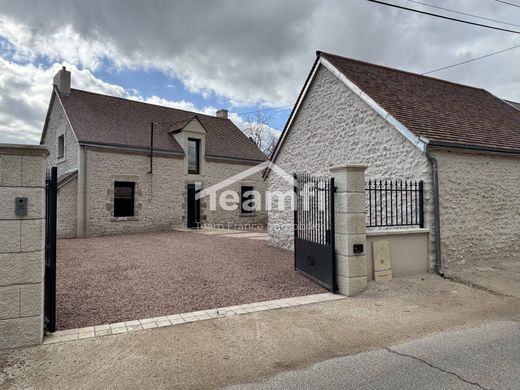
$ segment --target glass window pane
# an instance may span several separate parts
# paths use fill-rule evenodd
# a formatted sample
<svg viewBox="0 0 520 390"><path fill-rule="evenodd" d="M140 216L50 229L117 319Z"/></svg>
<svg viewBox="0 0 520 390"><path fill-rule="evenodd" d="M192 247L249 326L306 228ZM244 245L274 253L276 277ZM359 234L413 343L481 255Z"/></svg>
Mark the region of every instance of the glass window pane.
<svg viewBox="0 0 520 390"><path fill-rule="evenodd" d="M189 139L188 142L188 173L193 174L198 174L199 172L199 141L197 140Z"/></svg>
<svg viewBox="0 0 520 390"><path fill-rule="evenodd" d="M114 182L114 217L125 217L134 216L134 198L135 182Z"/></svg>

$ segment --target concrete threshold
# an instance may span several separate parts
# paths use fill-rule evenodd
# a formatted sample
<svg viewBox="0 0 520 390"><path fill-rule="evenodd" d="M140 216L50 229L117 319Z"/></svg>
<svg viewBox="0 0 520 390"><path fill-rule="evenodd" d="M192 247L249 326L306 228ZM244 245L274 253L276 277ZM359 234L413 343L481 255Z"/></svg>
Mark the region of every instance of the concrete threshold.
<svg viewBox="0 0 520 390"><path fill-rule="evenodd" d="M336 300L346 298L345 296L329 293L320 293L311 295L287 298L226 307L222 308L197 311L144 319L120 322L59 331L45 335L43 344L50 344L104 336L122 334L136 331L169 326L176 326L188 323L201 321L237 315L241 315L263 311L272 310L309 304Z"/></svg>

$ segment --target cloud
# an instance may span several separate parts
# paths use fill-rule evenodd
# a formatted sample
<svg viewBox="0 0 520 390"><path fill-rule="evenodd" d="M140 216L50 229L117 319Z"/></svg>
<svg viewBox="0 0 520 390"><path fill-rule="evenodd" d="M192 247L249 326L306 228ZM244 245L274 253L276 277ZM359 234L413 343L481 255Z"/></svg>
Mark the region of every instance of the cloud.
<svg viewBox="0 0 520 390"><path fill-rule="evenodd" d="M8 61L0 57L0 142L13 143L38 143L40 138L45 116L52 91L51 83L53 76L61 67L62 63L55 63L46 68L40 67L30 64L19 64ZM95 77L89 70L79 69L71 64L65 64L68 70L72 71L72 86L75 88L144 102L174 108L211 115L215 115L217 108L209 106L200 108L185 100L173 101L157 96L144 97L133 91L114 84L107 83ZM230 117L238 127L244 129L248 121L235 113L230 113Z"/></svg>
<svg viewBox="0 0 520 390"><path fill-rule="evenodd" d="M418 72L423 72L505 48L520 43L519 36L433 18L363 1L318 0L208 1L181 1L157 0L151 4L136 0L112 0L72 1L40 0L5 2L0 3L0 36L7 41L0 41L3 60L0 64L0 128L2 139L23 140L25 130L32 138L40 129L50 92L49 83L58 63L66 63L74 70L73 81L77 87L141 100L143 91L134 91L103 82L92 75L95 70L158 70L178 80L191 92L231 102L235 108L242 106L280 106L293 103L313 62L316 50L324 50L368 61ZM435 73L434 76L485 88L500 97L520 101L519 49L446 71ZM510 22L520 19L520 9L502 4L469 0L443 0L441 6ZM185 101L167 101L159 97L149 97L149 101L195 111L211 112L213 107L198 108ZM443 13L405 0L393 2L421 9Z"/></svg>
<svg viewBox="0 0 520 390"><path fill-rule="evenodd" d="M52 91L51 83L53 76L61 67L62 63L55 63L46 68L35 66L31 64L19 64L8 61L0 57L0 142L13 143L38 143L40 138L45 116ZM156 96L144 97L120 86L104 82L93 75L89 70L79 69L71 64L66 64L68 70L72 70L72 86L76 88L160 105L213 115L217 109L210 107L200 109L190 102L184 101L173 101Z"/></svg>

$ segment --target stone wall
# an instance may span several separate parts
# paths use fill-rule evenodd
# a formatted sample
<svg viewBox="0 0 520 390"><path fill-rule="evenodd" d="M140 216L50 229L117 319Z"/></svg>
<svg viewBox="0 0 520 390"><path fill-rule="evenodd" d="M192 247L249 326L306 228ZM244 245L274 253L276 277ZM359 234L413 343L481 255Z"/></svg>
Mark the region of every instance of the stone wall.
<svg viewBox="0 0 520 390"><path fill-rule="evenodd" d="M57 232L58 238L67 238L76 237L77 229L76 223L77 219L77 201L78 179L75 178L64 184L58 189Z"/></svg>
<svg viewBox="0 0 520 390"><path fill-rule="evenodd" d="M217 200L224 190L231 190L237 192L240 196L240 188L242 185L247 186L252 186L254 191L258 191L260 195L261 210L251 213L242 214L239 207L233 211L224 210L219 207L213 211L209 209L210 203L209 199L204 200L205 207L203 212L206 216L205 222L209 224L235 224L239 225L256 224L266 225L267 221L267 213L265 210L265 191L268 183L262 177L262 173L258 172L254 174L228 186L217 192ZM215 162L206 162L206 175L203 188L209 187L252 167L251 165L245 165Z"/></svg>
<svg viewBox="0 0 520 390"><path fill-rule="evenodd" d="M183 159L160 157L154 157L153 164L153 175L149 173L150 165L150 157L143 155L117 153L98 150L87 149L87 158L88 236L164 230L169 230L182 225L183 206L182 192L184 184L183 165ZM114 181L135 181L135 217L119 218L113 216L113 195Z"/></svg>
<svg viewBox="0 0 520 390"><path fill-rule="evenodd" d="M275 163L289 174L298 173L310 173L320 175L330 175L330 167L341 165L356 164L367 164L366 179L404 179L425 180L425 196L426 226L433 228L433 203L431 193L431 167L425 155L325 68L320 67L283 144ZM270 244L288 249L292 248L292 226L293 216L291 210L281 211L274 210L269 215ZM291 191L291 184L272 172L269 177L269 190ZM435 253L431 250L430 256L433 263Z"/></svg>
<svg viewBox="0 0 520 390"><path fill-rule="evenodd" d="M46 146L50 154L47 160L47 166L50 167L56 166L58 169L58 177L79 167L79 146L75 135L72 130L63 108L57 96L54 100L51 110L46 133L42 144ZM58 137L64 133L65 149L63 158L57 158Z"/></svg>
<svg viewBox="0 0 520 390"><path fill-rule="evenodd" d="M40 343L43 336L43 280L44 246L45 190L45 174L47 150L40 146L0 144L0 289L0 349L32 345ZM15 216L15 197L28 197L27 216Z"/></svg>
<svg viewBox="0 0 520 390"><path fill-rule="evenodd" d="M443 261L447 272L468 265L488 267L496 265L504 261L520 261L520 158L443 151L433 153L438 160L439 172L441 220L441 238Z"/></svg>
<svg viewBox="0 0 520 390"><path fill-rule="evenodd" d="M169 230L186 226L186 187L188 183L198 182L206 188L251 167L250 165L245 165L215 162L206 162L204 169L205 175L186 175L183 159L155 156L153 162L153 175L149 174L150 160L146 155L120 153L88 148L87 156L88 236ZM136 183L135 192L136 217L118 218L113 216L113 181L131 181ZM259 212L252 216L241 216L239 211L209 210L209 201L205 198L201 203L201 218L203 223L218 224L239 223L266 223L266 212ZM262 180L260 172L240 182L254 186L264 194L266 183ZM229 187L239 192L239 182Z"/></svg>

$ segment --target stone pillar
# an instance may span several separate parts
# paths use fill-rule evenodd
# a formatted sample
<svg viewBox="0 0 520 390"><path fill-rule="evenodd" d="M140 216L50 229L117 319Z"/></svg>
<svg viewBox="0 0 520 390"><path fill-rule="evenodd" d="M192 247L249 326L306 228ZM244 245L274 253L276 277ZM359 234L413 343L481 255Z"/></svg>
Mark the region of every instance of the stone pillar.
<svg viewBox="0 0 520 390"><path fill-rule="evenodd" d="M332 168L331 170L337 189L335 195L335 235L336 257L336 273L338 292L343 295L353 296L364 290L367 285L366 229L365 190L365 165L348 165Z"/></svg>
<svg viewBox="0 0 520 390"><path fill-rule="evenodd" d="M41 343L43 335L43 290L44 244L45 195L45 181L47 148L36 145L20 145L0 144L0 349L27 346ZM17 197L27 197L27 215L15 215L15 201Z"/></svg>

